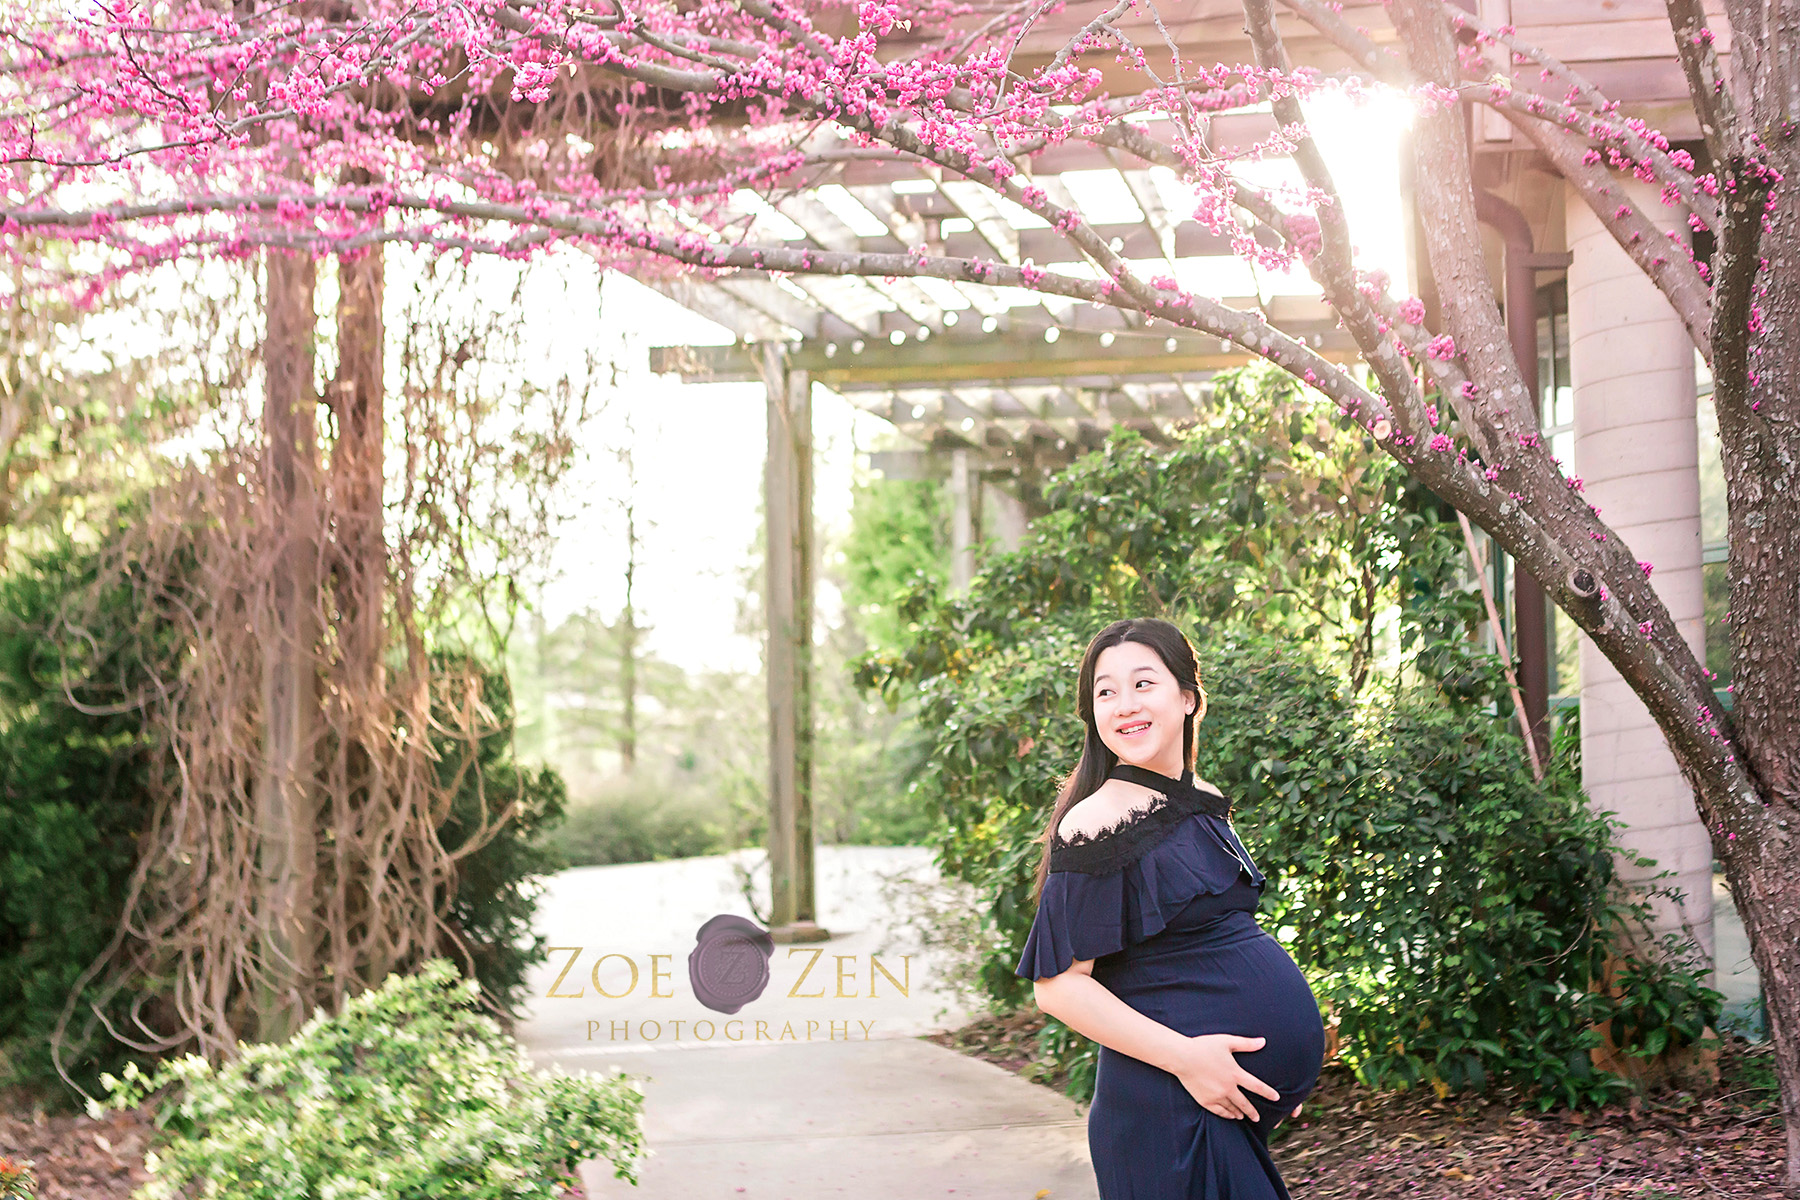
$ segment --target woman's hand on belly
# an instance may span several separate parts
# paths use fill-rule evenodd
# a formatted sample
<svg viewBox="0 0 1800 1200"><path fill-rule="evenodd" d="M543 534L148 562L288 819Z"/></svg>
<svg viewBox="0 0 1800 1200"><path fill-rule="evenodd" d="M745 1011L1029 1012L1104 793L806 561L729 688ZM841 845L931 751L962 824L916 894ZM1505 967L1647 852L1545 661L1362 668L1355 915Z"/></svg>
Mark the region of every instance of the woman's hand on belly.
<svg viewBox="0 0 1800 1200"><path fill-rule="evenodd" d="M1253 1051L1262 1048L1266 1039L1262 1037L1246 1037L1229 1034L1208 1034L1188 1038L1181 1058L1171 1069L1188 1091L1203 1108L1227 1119L1245 1118L1256 1122L1261 1116L1249 1099L1240 1092L1239 1086L1274 1101L1281 1098L1275 1089L1238 1065L1234 1056L1234 1051Z"/></svg>

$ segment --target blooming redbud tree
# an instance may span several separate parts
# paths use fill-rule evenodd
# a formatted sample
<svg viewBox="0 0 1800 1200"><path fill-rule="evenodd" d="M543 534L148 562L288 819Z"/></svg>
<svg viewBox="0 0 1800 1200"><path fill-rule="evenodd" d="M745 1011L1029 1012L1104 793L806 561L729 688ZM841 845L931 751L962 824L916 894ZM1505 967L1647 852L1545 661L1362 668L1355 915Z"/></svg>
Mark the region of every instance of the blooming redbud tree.
<svg viewBox="0 0 1800 1200"><path fill-rule="evenodd" d="M758 273L906 278L1025 288L1221 338L1305 381L1426 485L1494 537L1613 662L1664 731L1732 883L1767 994L1789 1136L1789 1186L1800 1191L1800 857L1792 852L1800 784L1800 666L1791 649L1800 614L1793 557L1800 528L1795 364L1773 350L1800 334L1800 291L1779 282L1800 260L1793 74L1800 28L1749 0L1724 0L1732 46L1728 71L1700 0L1667 0L1670 26L1705 146L1699 163L1557 60L1444 0L1398 0L1355 6L1323 0L1244 0L1238 59L1195 62L1168 33L1152 0L1069 6L1060 1L861 0L854 8L776 0L311 0L290 4L122 1L19 15L5 53L0 153L11 171L1 214L9 235L32 230L105 248L110 266L79 286L183 256L289 251L338 256L387 241L446 253L524 256L562 245L638 274L676 268L706 279ZM1734 709L1716 713L1712 685L1634 555L1545 446L1482 253L1467 128L1471 111L1503 119L1550 163L1672 306L1713 375L1729 500ZM1194 220L1259 267L1306 269L1360 353L1361 370L1346 369L1262 317L1141 271L1078 208L1033 182L1032 161L1073 145L1172 171L1195 188ZM1064 238L1081 271L913 246L896 253L774 239L742 224L733 195L800 190L855 156L885 156L983 187L1037 215ZM1305 117L1308 100L1327 90L1352 96L1387 90L1412 98L1417 210L1437 301L1431 308L1358 262L1341 193ZM1267 104L1276 132L1253 145L1222 149L1207 135L1210 116ZM1282 32L1298 28L1333 47L1344 70L1293 66ZM1302 184L1255 187L1247 163L1285 157ZM1049 29L1058 48L1024 64L1018 47ZM1684 227L1710 237L1711 256L1696 258Z"/></svg>

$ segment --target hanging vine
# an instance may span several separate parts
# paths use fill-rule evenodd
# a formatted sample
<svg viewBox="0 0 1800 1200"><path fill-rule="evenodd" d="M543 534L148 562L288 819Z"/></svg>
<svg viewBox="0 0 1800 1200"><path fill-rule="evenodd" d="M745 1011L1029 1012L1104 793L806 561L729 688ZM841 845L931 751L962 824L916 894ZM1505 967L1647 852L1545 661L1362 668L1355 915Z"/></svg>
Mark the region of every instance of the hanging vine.
<svg viewBox="0 0 1800 1200"><path fill-rule="evenodd" d="M87 711L141 710L153 757L150 810L117 932L72 989L52 1044L65 1080L68 1050L99 1031L147 1053L187 1048L218 1059L257 1035L271 987L299 1014L339 1011L348 997L435 954L453 955L473 974L470 946L447 914L459 863L502 829L519 797L482 793L474 748L505 731L484 697L485 664L499 662L518 599L513 577L543 567L562 483L578 455L577 430L603 403L609 377L592 355L547 383L531 377L544 355L530 340L519 294L476 285L465 265L389 255L414 271L413 284L387 296L390 394L356 402L346 298L369 277L340 262L337 328L310 374L319 403L298 414L297 454L272 454L274 413L261 411L272 351L254 335L258 280L241 269L227 295L207 301L216 335L165 383L205 394L187 441L214 445L168 465L151 484L121 501L92 578L67 596L45 639L70 703ZM121 591L130 596L131 638L144 678L122 681L92 672L102 606ZM271 678L294 628L313 631L302 648L297 729L270 729ZM298 770L281 779L296 840L268 827L269 745L291 733ZM472 782L481 798L477 828L447 847L439 836L455 796ZM125 1022L109 1017L122 990L131 997ZM294 612L293 579L315 581ZM288 926L269 938L270 913L288 912ZM280 888L304 892L284 909Z"/></svg>

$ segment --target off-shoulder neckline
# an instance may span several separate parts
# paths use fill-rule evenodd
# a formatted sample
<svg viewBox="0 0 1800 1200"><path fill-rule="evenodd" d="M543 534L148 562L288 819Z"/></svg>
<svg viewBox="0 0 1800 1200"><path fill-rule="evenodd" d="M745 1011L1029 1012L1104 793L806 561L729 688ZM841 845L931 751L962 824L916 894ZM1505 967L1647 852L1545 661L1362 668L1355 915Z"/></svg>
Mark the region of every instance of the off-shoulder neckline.
<svg viewBox="0 0 1800 1200"><path fill-rule="evenodd" d="M1092 832L1077 831L1065 840L1059 827L1051 832L1051 869L1103 873L1118 869L1166 837L1184 819L1197 813L1228 819L1232 802L1219 791L1195 787L1190 771L1178 779L1123 766L1115 769L1114 775L1149 787L1158 785L1130 777L1135 773L1159 781L1161 790L1155 792L1148 804L1129 810L1117 820Z"/></svg>

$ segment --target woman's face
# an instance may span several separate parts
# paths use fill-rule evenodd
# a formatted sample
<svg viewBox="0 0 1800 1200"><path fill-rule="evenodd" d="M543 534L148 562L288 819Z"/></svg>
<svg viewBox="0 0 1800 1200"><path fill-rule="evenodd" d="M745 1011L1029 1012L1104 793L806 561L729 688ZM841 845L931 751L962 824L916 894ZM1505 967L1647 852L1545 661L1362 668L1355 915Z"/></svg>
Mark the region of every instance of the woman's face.
<svg viewBox="0 0 1800 1200"><path fill-rule="evenodd" d="M1102 651L1096 659L1093 700L1095 721L1101 740L1121 762L1177 778L1184 771L1183 736L1186 719L1197 699L1190 693L1183 692L1157 652L1149 646L1127 641Z"/></svg>

